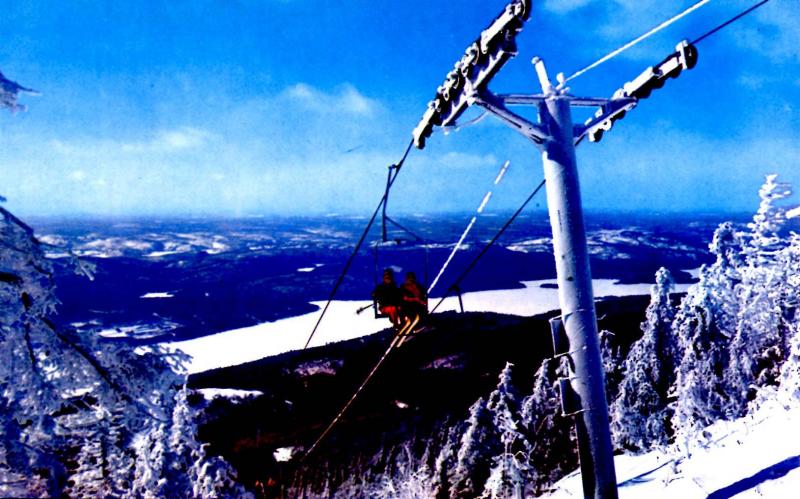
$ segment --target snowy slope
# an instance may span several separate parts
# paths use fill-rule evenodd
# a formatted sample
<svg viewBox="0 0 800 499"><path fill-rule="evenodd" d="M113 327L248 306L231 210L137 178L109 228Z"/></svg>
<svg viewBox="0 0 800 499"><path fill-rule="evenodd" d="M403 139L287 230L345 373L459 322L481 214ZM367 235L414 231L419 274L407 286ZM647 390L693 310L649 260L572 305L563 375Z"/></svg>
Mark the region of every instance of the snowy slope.
<svg viewBox="0 0 800 499"><path fill-rule="evenodd" d="M774 401L761 407L755 414L732 422L720 421L708 428L709 442L707 448L695 445L690 456L673 447L665 451L655 451L639 456L622 455L615 458L620 499L650 499L751 498L792 499L800 497L800 437L797 432L800 425L800 408L787 409ZM543 496L552 499L583 497L580 475L576 471L557 483L550 494Z"/></svg>
<svg viewBox="0 0 800 499"><path fill-rule="evenodd" d="M169 346L178 348L193 357L188 372L195 373L216 368L237 365L294 350L302 349L319 316L319 312L312 313L179 342L170 343ZM528 316L547 312L558 308L558 297L554 279L524 282L524 289L484 291L465 293L462 298L466 312L492 312ZM358 316L356 310L370 303L365 301L333 301L310 345L318 346L359 337L379 331L389 326L388 319L375 320L371 308ZM650 284L617 284L611 279L595 279L594 284L595 297L641 295L649 294ZM458 306L457 299L452 296L444 302L438 311L456 310ZM678 285L676 291L685 291L688 285ZM439 301L433 297L431 307ZM324 302L313 302L321 308Z"/></svg>

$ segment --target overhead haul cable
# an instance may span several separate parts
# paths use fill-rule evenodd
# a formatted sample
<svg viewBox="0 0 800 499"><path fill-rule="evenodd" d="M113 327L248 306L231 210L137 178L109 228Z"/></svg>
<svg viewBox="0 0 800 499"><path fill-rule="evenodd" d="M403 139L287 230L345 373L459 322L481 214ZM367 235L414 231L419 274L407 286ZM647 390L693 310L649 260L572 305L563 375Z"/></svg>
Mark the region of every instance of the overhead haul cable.
<svg viewBox="0 0 800 499"><path fill-rule="evenodd" d="M377 216L388 197L389 190L396 179L414 143L412 140L407 147L399 162L394 167L394 174L387 183L386 189L382 197L364 230L357 244L348 259L332 290L326 303L303 348L307 349L311 341L345 277L371 228Z"/></svg>
<svg viewBox="0 0 800 499"><path fill-rule="evenodd" d="M577 71L563 81L565 82L572 80L618 55L624 51L630 48L661 30L667 27L697 9L710 2L712 0L701 0L682 12L663 22L642 35L620 47L589 65Z"/></svg>
<svg viewBox="0 0 800 499"><path fill-rule="evenodd" d="M500 183L511 161L507 161L502 166L494 181L493 186L485 195L475 213L471 219L468 225L446 259L445 262L427 289L428 296L430 294L449 265L457 252L460 248L464 240L476 222L479 215L481 215L485 207L488 203L492 195L492 189Z"/></svg>
<svg viewBox="0 0 800 499"><path fill-rule="evenodd" d="M457 290L461 283L472 270L478 262L486 253L489 249L502 235L521 213L529 203L546 183L544 178L516 211L501 228L489 242L485 245L481 251L472 261L452 284L430 312L434 313L444 301L453 291Z"/></svg>
<svg viewBox="0 0 800 499"><path fill-rule="evenodd" d="M302 460L305 460L308 455L310 455L323 440L343 416L375 374L393 349L401 342L403 334L403 330L398 330L389 346L366 377L362 383L333 419L308 450L304 454Z"/></svg>
<svg viewBox="0 0 800 499"><path fill-rule="evenodd" d="M394 349L402 343L404 332L402 329L396 333L388 347L353 395L352 395L330 423L316 440L304 454L302 460L304 460L312 453L340 420L346 412L376 373L385 360ZM545 179L541 182L521 205L480 253L461 274L445 295L431 312L432 314L449 294L466 276L474 267L478 261L486 252L500 237L513 222L545 184ZM405 331L406 334L411 334L411 331Z"/></svg>
<svg viewBox="0 0 800 499"><path fill-rule="evenodd" d="M714 28L698 38L691 42L693 45L698 43L708 37L712 35L736 21L752 12L753 11L767 3L770 0L762 0L762 1L754 5L725 22Z"/></svg>
<svg viewBox="0 0 800 499"><path fill-rule="evenodd" d="M646 33L610 53L568 77L563 81L566 82L572 80L616 56L620 53L635 45L664 28L709 2L711 0L702 0L670 19L660 24ZM691 42L692 46L698 43L745 16L767 3L770 0L762 0L746 9L732 18L719 25Z"/></svg>

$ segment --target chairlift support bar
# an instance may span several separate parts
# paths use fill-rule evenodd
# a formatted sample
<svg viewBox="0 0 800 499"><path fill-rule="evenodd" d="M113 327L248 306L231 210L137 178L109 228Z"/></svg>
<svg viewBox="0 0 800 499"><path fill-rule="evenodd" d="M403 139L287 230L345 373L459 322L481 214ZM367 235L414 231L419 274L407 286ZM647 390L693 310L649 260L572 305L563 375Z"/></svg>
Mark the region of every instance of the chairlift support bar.
<svg viewBox="0 0 800 499"><path fill-rule="evenodd" d="M548 97L544 94L499 94L495 96L507 105L538 105ZM592 98L574 97L570 96L572 106L591 107L596 107L606 105L610 100L606 98Z"/></svg>

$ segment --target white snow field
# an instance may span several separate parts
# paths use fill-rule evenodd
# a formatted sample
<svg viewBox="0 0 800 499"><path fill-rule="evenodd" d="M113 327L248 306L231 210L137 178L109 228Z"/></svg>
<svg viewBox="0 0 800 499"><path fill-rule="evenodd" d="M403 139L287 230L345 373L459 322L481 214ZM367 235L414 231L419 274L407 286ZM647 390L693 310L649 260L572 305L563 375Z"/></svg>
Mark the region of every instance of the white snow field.
<svg viewBox="0 0 800 499"><path fill-rule="evenodd" d="M747 498L794 499L800 497L800 439L797 434L800 423L800 408L788 409L776 402L768 402L753 414L735 421L720 421L707 428L709 442L706 448L696 446L689 456L673 447L663 451L654 451L640 456L620 455L615 458L619 495L620 499L708 499ZM551 499L583 498L580 475L575 471L554 485L552 493L540 497Z"/></svg>
<svg viewBox="0 0 800 499"><path fill-rule="evenodd" d="M302 349L319 316L320 310L308 314L223 332L185 341L170 343L166 346L178 348L191 356L192 360L188 368L191 374L216 368L237 365L290 351ZM462 295L465 311L474 312L486 311L527 316L543 313L559 308L555 279L524 282L525 288L518 289L471 292ZM371 302L365 301L333 301L309 346L317 346L359 337L377 332L389 326L388 319L375 319L371 307L358 316L355 311ZM612 279L598 279L593 281L595 297L641 295L650 295L650 284L617 284ZM455 297L449 297L437 311L457 310L458 302ZM689 285L676 285L675 292L684 292ZM430 298L431 307L438 302L438 298ZM321 308L325 302L312 302Z"/></svg>

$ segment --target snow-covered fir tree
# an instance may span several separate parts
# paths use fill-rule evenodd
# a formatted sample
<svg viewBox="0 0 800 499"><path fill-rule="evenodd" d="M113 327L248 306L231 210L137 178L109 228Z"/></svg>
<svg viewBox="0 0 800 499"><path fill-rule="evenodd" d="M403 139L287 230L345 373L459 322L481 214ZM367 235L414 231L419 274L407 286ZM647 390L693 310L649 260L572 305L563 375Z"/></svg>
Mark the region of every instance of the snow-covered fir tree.
<svg viewBox="0 0 800 499"><path fill-rule="evenodd" d="M185 400L184 355L155 347L138 349L57 328L49 318L57 304L51 266L31 228L0 207L0 409L0 497L78 496L109 497L218 497L247 495L244 490L220 479L233 473L227 464L216 458L207 459L199 449ZM214 471L213 484L203 489L202 480Z"/></svg>
<svg viewBox="0 0 800 499"><path fill-rule="evenodd" d="M446 499L450 497L450 484L458 459L458 450L460 442L460 436L463 435L465 428L460 424L455 424L448 429L444 438L442 446L435 460L431 480L432 481L431 496L437 499Z"/></svg>
<svg viewBox="0 0 800 499"><path fill-rule="evenodd" d="M532 445L529 462L528 485L526 489L526 496L538 495L548 486L571 471L577 464L576 441L574 437L572 420L562 415L559 392L557 386L558 378L566 374L566 366L561 363L566 359L545 359L535 375L532 393L524 399L521 405L521 423Z"/></svg>
<svg viewBox="0 0 800 499"><path fill-rule="evenodd" d="M624 363L624 376L619 388L619 393L611 408L613 434L618 445L636 451L644 451L656 445L665 445L671 433L669 422L671 415L668 397L669 390L675 380L675 366L679 357L679 347L672 330L674 311L669 297L675 286L668 269L662 268L656 272L656 282L651 288L651 301L646 310L646 321L641 325L642 337L633 344Z"/></svg>
<svg viewBox="0 0 800 499"><path fill-rule="evenodd" d="M780 251L777 258L779 266L788 270L782 300L784 306L783 313L785 328L787 357L780 370L777 388L769 386L760 393L754 403L759 404L763 398L775 397L783 404L788 407L800 408L800 272L796 271L800 268L800 234L791 232L787 246Z"/></svg>
<svg viewBox="0 0 800 499"><path fill-rule="evenodd" d="M679 335L684 353L680 363L674 391L677 398L673 423L680 441L688 442L697 438L699 429L721 418L731 418L743 416L760 388L780 383L786 368L783 364L789 355L791 339L796 326L797 267L791 256L794 244L783 239L779 233L785 222L785 209L776 203L792 194L789 185L775 181L777 176L769 175L759 193L761 200L758 211L745 231L736 231L731 223L722 224L716 231L710 249L717 258L711 266L701 268L699 283L691 287L678 312L673 328Z"/></svg>
<svg viewBox="0 0 800 499"><path fill-rule="evenodd" d="M357 490L361 488L364 497L378 498L393 497L399 497L413 499L422 499L431 497L432 484L430 478L430 469L426 466L427 460L425 456L420 459L414 454L411 442L407 442L396 449L394 465L389 467L368 485L353 488L346 482L339 488L343 490Z"/></svg>
<svg viewBox="0 0 800 499"><path fill-rule="evenodd" d="M743 251L751 266L762 266L766 263L774 262L777 254L784 245L779 234L786 221L786 208L778 203L792 195L792 189L790 184L777 181L778 174L768 174L759 191L760 202L759 207L752 221L748 225L747 244Z"/></svg>
<svg viewBox="0 0 800 499"><path fill-rule="evenodd" d="M524 434L520 432L519 423L519 397L512 383L511 373L512 365L508 362L500 375L498 386L489 396L488 409L492 413L494 427L499 437L502 448L502 453L494 458L492 468L481 497L492 498L522 498L526 484L528 472L528 463L532 448Z"/></svg>
<svg viewBox="0 0 800 499"><path fill-rule="evenodd" d="M730 363L726 374L734 399L740 403L735 409L734 416L742 415L758 387L776 383L780 367L788 352L786 310L788 276L797 271L782 265L780 254L785 243L778 234L785 222L785 208L775 204L791 195L790 185L776 181L776 175L769 175L759 192L761 200L758 211L748 226L749 231L743 235L746 241L744 249L747 264L741 271L741 281L737 288L737 296L739 304L736 329L730 345Z"/></svg>
<svg viewBox="0 0 800 499"><path fill-rule="evenodd" d="M728 414L730 402L724 377L728 362L728 348L729 338L720 330L718 318L720 311L719 303L715 299L713 288L709 285L707 277L707 268L701 268L700 281L691 287L682 301L672 329L678 336L682 353L672 394L676 398L672 423L678 441L686 442L694 440L699 430Z"/></svg>
<svg viewBox="0 0 800 499"><path fill-rule="evenodd" d="M462 436L457 454L456 466L451 481L450 494L451 498L477 497L483 491L483 487L489 475L493 458L502 452L502 446L500 442L494 425L493 414L488 408L485 398L480 398L470 408L466 431Z"/></svg>
<svg viewBox="0 0 800 499"><path fill-rule="evenodd" d="M600 345L601 359L605 376L605 385L606 399L611 402L616 398L619 390L619 386L624 376L623 368L624 366L624 361L618 340L613 332L606 330L601 330L598 334L600 341Z"/></svg>
<svg viewBox="0 0 800 499"><path fill-rule="evenodd" d="M680 440L692 440L699 429L731 413L734 405L727 395L728 389L725 377L729 361L729 343L735 332L738 312L737 287L741 281L741 275L744 265L742 237L729 221L716 228L709 248L716 260L710 265L701 265L698 282L690 287L680 305L673 322L672 331L677 336L681 353L672 394L675 398L672 426Z"/></svg>
<svg viewBox="0 0 800 499"><path fill-rule="evenodd" d="M717 327L725 336L730 337L734 336L739 308L739 302L737 298L737 287L741 283L743 269L747 266L744 254L745 241L741 232L737 230L731 222L723 222L715 231L708 249L716 257L713 265L701 267L701 273L705 284L703 289L708 295L708 303L712 308L708 310L713 313L713 319Z"/></svg>
<svg viewBox="0 0 800 499"><path fill-rule="evenodd" d="M495 457L493 466L484 487L484 491L480 498L503 499L511 498L518 499L522 499L527 480L524 470L524 465L519 456L509 451L505 451L500 455Z"/></svg>

